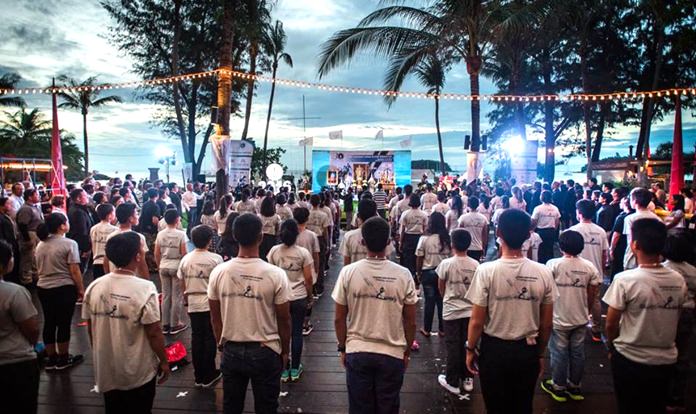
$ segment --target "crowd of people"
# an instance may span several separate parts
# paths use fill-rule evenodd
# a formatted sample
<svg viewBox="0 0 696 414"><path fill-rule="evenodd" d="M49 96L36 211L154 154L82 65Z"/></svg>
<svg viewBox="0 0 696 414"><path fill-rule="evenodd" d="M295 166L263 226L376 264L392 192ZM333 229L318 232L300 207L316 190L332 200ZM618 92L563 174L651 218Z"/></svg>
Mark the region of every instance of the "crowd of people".
<svg viewBox="0 0 696 414"><path fill-rule="evenodd" d="M139 181L128 177L100 183L91 178L68 188L67 196L49 194L42 189L16 182L0 201L0 372L3 394L16 396L17 412L36 412L39 371L60 372L81 363L84 356L70 353L71 322L77 305L88 326L96 387L103 394L106 412L150 412L158 383L165 383L170 373L164 335L173 338L190 328L194 387L211 388L222 379L225 413L241 413L250 381L256 413L277 412L281 382L301 381L303 337L312 334L312 307L323 296L331 255L342 257L342 265L333 289L337 350L345 370L350 413L390 413L399 411L399 394L411 354L421 349L418 337L443 336L447 354L446 370L435 380L453 395L473 392L477 374L488 413L530 413L539 376L550 372L538 385L557 403L585 399L582 388L586 334L609 351L618 409L620 413L683 411L689 367L688 343L694 329L694 297L696 291L694 194L687 188L669 199L660 185L630 189L592 180L585 185L570 181L518 186L513 179L496 183L485 180L445 187L427 182L387 191L381 186L343 191L329 189L312 194L290 188L239 187L230 194L217 195L214 186L193 182L181 189L174 183ZM423 299L423 323L417 323L417 305ZM150 279L159 278L159 289Z"/></svg>

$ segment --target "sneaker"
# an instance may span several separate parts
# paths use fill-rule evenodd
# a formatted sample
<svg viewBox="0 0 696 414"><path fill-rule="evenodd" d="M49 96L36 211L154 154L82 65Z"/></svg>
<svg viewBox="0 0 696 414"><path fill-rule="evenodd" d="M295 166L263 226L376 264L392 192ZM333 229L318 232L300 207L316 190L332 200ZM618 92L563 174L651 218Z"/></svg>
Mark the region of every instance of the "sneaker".
<svg viewBox="0 0 696 414"><path fill-rule="evenodd" d="M169 325L164 325L162 331L164 335L168 335L170 333L171 329Z"/></svg>
<svg viewBox="0 0 696 414"><path fill-rule="evenodd" d="M411 345L411 350L414 351L418 351L420 350L420 346L418 342L415 340L414 340Z"/></svg>
<svg viewBox="0 0 696 414"><path fill-rule="evenodd" d="M474 387L474 382L473 378L469 377L465 377L463 383L463 387L464 391L468 392L472 392Z"/></svg>
<svg viewBox="0 0 696 414"><path fill-rule="evenodd" d="M83 356L78 354L79 355L75 355L59 356L57 363L55 366L55 370L63 370L74 366L80 363L84 360Z"/></svg>
<svg viewBox="0 0 696 414"><path fill-rule="evenodd" d="M551 379L540 382L541 389L549 394L555 401L560 402L567 402L567 394L565 390L557 390L554 385Z"/></svg>
<svg viewBox="0 0 696 414"><path fill-rule="evenodd" d="M299 380L300 377L303 372L303 365L300 363L299 367L296 369L291 369L290 372L290 378L292 382Z"/></svg>
<svg viewBox="0 0 696 414"><path fill-rule="evenodd" d="M283 370L281 376L281 381L282 383L286 383L289 381L290 377L290 370Z"/></svg>
<svg viewBox="0 0 696 414"><path fill-rule="evenodd" d="M188 327L188 325L184 324L185 325L181 325L173 327L169 330L169 334L172 335L178 334L179 333L187 329Z"/></svg>
<svg viewBox="0 0 696 414"><path fill-rule="evenodd" d="M422 335L426 337L430 337L431 335L431 333L427 331L423 328L422 327L419 331Z"/></svg>
<svg viewBox="0 0 696 414"><path fill-rule="evenodd" d="M602 343L602 336L600 332L592 332L591 337L592 335L592 341L595 343Z"/></svg>
<svg viewBox="0 0 696 414"><path fill-rule="evenodd" d="M460 394L460 391L458 387L455 387L449 384L446 379L446 375L442 374L441 374L437 376L438 382L443 388L444 388L451 393L456 394Z"/></svg>
<svg viewBox="0 0 696 414"><path fill-rule="evenodd" d="M566 392L567 396L574 401L582 401L584 400L584 396L582 393L581 389L578 387L567 387Z"/></svg>
<svg viewBox="0 0 696 414"><path fill-rule="evenodd" d="M57 355L52 355L54 356L47 357L45 361L46 361L44 367L46 371L51 371L56 369L56 367L58 360Z"/></svg>
<svg viewBox="0 0 696 414"><path fill-rule="evenodd" d="M217 370L217 374L213 377L213 379L205 383L195 384L203 388L209 388L214 387L217 382L222 378L222 372Z"/></svg>
<svg viewBox="0 0 696 414"><path fill-rule="evenodd" d="M303 336L308 336L313 330L313 326L310 322L303 327L303 331L302 332Z"/></svg>

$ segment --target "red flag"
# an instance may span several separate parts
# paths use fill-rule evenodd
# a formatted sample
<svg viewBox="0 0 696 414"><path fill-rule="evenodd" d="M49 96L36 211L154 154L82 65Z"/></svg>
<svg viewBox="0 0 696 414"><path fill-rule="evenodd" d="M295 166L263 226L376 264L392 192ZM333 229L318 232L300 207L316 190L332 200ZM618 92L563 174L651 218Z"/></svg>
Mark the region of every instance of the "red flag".
<svg viewBox="0 0 696 414"><path fill-rule="evenodd" d="M681 109L679 94L677 95L675 109L675 120L672 151L671 170L669 192L670 195L675 195L680 193L680 189L684 186L684 174L682 132Z"/></svg>
<svg viewBox="0 0 696 414"><path fill-rule="evenodd" d="M65 182L63 166L63 162L61 145L60 132L58 124L57 99L57 95L54 91L52 95L52 116L53 114L52 125L51 151L52 169L50 176L52 193L54 195L66 195ZM52 86L55 88L55 81Z"/></svg>

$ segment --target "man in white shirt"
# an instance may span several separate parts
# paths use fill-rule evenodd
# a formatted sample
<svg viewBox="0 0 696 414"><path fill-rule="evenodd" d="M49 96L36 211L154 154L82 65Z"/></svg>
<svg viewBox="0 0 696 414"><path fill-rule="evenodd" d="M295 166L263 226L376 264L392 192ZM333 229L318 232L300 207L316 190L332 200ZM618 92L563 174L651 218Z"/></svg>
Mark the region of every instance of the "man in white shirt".
<svg viewBox="0 0 696 414"><path fill-rule="evenodd" d="M344 257L344 267L367 257L368 252L366 247L363 242L361 228L362 224L370 218L377 215L376 203L372 200L368 199L362 199L358 205L358 215L359 227L345 233L341 244L339 248L339 253ZM393 249L390 243L386 248L386 256L389 257Z"/></svg>
<svg viewBox="0 0 696 414"><path fill-rule="evenodd" d="M129 203L124 203L116 207L116 217L118 224L118 229L107 236L107 242L111 237L124 232L133 231L132 227L138 223L138 216L135 204ZM139 261L136 273L139 277L149 280L150 276L146 261ZM116 267L107 259L102 262L105 274L110 272ZM148 250L147 244L144 235L141 233L136 233L139 237L144 249L146 253Z"/></svg>
<svg viewBox="0 0 696 414"><path fill-rule="evenodd" d="M553 248L558 235L558 231L560 223L560 212L556 206L552 204L552 193L546 190L541 193L540 199L542 203L534 208L532 212L532 220L537 232L541 238L542 242L539 248L539 262L544 264L554 256Z"/></svg>
<svg viewBox="0 0 696 414"><path fill-rule="evenodd" d="M462 215L458 220L459 228L463 228L469 232L472 239L471 244L467 252L469 256L475 260L480 261L485 255L488 244L488 221L486 217L476 211L479 205L479 201L477 197L473 196L468 199L468 204L470 212Z"/></svg>
<svg viewBox="0 0 696 414"><path fill-rule="evenodd" d="M429 182L426 186L426 191L421 197L421 209L429 215L432 211L432 207L437 203L437 195L432 192L434 187Z"/></svg>
<svg viewBox="0 0 696 414"><path fill-rule="evenodd" d="M327 260L330 252L329 247L329 229L332 225L332 221L329 215L324 212L321 207L321 199L318 194L314 194L310 197L311 207L306 227L317 235L319 240L320 250L319 256L320 260L318 269L317 282L315 285L315 291L318 295L323 294L323 283Z"/></svg>
<svg viewBox="0 0 696 414"><path fill-rule="evenodd" d="M182 194L181 201L181 206L184 212L187 212L188 226L188 230L187 232L190 236L190 230L197 224L198 216L197 207L197 203L201 196L197 194L193 191L193 184L189 182L186 186L186 191Z"/></svg>
<svg viewBox="0 0 696 414"><path fill-rule="evenodd" d="M13 184L11 190L11 195L8 197L12 204L12 208L9 213L11 218L14 220L16 217L16 215L20 208L24 203L24 199L23 195L24 191L24 187L23 184L18 182L18 183Z"/></svg>
<svg viewBox="0 0 696 414"><path fill-rule="evenodd" d="M92 271L94 280L105 274L103 264L105 260L105 249L107 237L112 233L119 229L110 223L115 220L115 210L112 204L99 204L96 209L100 222L92 227L90 231L91 248L93 256L93 267Z"/></svg>
<svg viewBox="0 0 696 414"><path fill-rule="evenodd" d="M225 413L242 413L248 384L251 380L256 413L277 413L281 374L288 361L291 328L289 307L290 289L284 270L265 262L259 258L259 249L262 239L262 224L257 215L243 214L234 221L233 234L240 247L237 257L216 267L209 277L208 296L213 330L217 341L223 352L221 366L223 373L223 407Z"/></svg>
<svg viewBox="0 0 696 414"><path fill-rule="evenodd" d="M170 209L165 212L164 217L167 227L156 235L154 254L159 271L162 293L162 316L164 333L174 335L184 330L188 327L184 322L183 313L183 298L182 285L177 276L180 260L187 252L187 246L188 239L185 232L176 228L180 221L179 212L175 209Z"/></svg>
<svg viewBox="0 0 696 414"><path fill-rule="evenodd" d="M341 362L345 369L349 398L349 413L399 413L399 395L410 354L409 344L413 342L416 326L415 322L417 297L414 283L409 270L390 261L384 256L390 235L389 226L385 220L379 217L373 217L366 221L361 228L363 238L368 251L368 257L343 268L338 277L332 296L335 302L335 326Z"/></svg>
<svg viewBox="0 0 696 414"><path fill-rule="evenodd" d="M631 248L632 236L631 228L634 222L643 218L649 218L661 221L661 219L651 211L650 212L649 206L652 201L652 193L648 190L644 188L634 188L630 194L630 201L631 205L636 211L633 213L628 215L624 220L623 234L626 235L627 243L626 252L624 256L624 269L627 270L634 268L637 266L634 254L632 248Z"/></svg>
<svg viewBox="0 0 696 414"><path fill-rule="evenodd" d="M133 232L118 233L108 240L105 249L107 258L117 267L110 273L103 276L91 283L85 293L82 310L82 318L87 320L89 333L93 351L94 371L97 387L104 397L106 414L150 412L155 394L155 382L162 384L167 380L170 370L164 346L164 339L161 329L158 297L155 285L136 276L136 270L145 259L145 252L139 236Z"/></svg>

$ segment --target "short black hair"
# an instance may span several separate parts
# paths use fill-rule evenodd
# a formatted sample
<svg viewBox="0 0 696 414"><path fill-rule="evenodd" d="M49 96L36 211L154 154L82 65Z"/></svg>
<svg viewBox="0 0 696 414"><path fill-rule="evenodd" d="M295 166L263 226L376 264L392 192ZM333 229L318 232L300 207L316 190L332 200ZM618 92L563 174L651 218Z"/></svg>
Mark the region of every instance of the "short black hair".
<svg viewBox="0 0 696 414"><path fill-rule="evenodd" d="M559 239L559 246L561 251L572 256L576 256L580 254L584 248L584 241L583 237L579 232L572 230L566 230L560 234Z"/></svg>
<svg viewBox="0 0 696 414"><path fill-rule="evenodd" d="M23 197L26 201L27 200L32 197L37 193L37 190L33 188L29 188L24 190Z"/></svg>
<svg viewBox="0 0 696 414"><path fill-rule="evenodd" d="M307 208L303 207L298 207L293 210L293 217L298 223L299 224L303 224L307 222L309 215L309 211Z"/></svg>
<svg viewBox="0 0 696 414"><path fill-rule="evenodd" d="M518 209L507 209L500 215L499 220L498 229L500 236L510 248L516 250L521 248L524 241L528 239L530 235L529 232L531 225L531 217L525 212Z"/></svg>
<svg viewBox="0 0 696 414"><path fill-rule="evenodd" d="M321 203L321 198L319 194L312 194L310 197L310 202L312 206L316 207L320 205Z"/></svg>
<svg viewBox="0 0 696 414"><path fill-rule="evenodd" d="M668 233L665 245L662 254L665 259L675 262L687 262L696 256L696 252L690 238L689 231L684 228L680 228L672 230Z"/></svg>
<svg viewBox="0 0 696 414"><path fill-rule="evenodd" d="M175 224L177 219L179 218L179 214L177 209L175 208L170 208L172 209L167 209L164 214L164 218L166 223L169 225Z"/></svg>
<svg viewBox="0 0 696 414"><path fill-rule="evenodd" d="M631 198L634 202L634 203L643 208L647 208L649 204L652 200L653 195L652 192L644 188L634 188L630 194Z"/></svg>
<svg viewBox="0 0 696 414"><path fill-rule="evenodd" d="M576 209L584 219L592 219L595 214L595 204L591 200L583 199L576 202Z"/></svg>
<svg viewBox="0 0 696 414"><path fill-rule="evenodd" d="M286 219L281 225L279 231L279 238L283 244L289 247L295 244L299 234L298 222L293 219Z"/></svg>
<svg viewBox="0 0 696 414"><path fill-rule="evenodd" d="M411 194L409 200L409 204L408 202L409 207L416 208L421 206L420 197L416 194Z"/></svg>
<svg viewBox="0 0 696 414"><path fill-rule="evenodd" d="M408 184L404 186L404 192L406 196L410 196L411 195L413 191L413 186L410 184Z"/></svg>
<svg viewBox="0 0 696 414"><path fill-rule="evenodd" d="M542 191L542 192L540 197L542 202L545 203L551 203L552 201L552 194L550 191L546 190Z"/></svg>
<svg viewBox="0 0 696 414"><path fill-rule="evenodd" d="M468 207L473 210L475 211L478 207L480 203L478 198L476 196L472 196L468 198Z"/></svg>
<svg viewBox="0 0 696 414"><path fill-rule="evenodd" d="M471 242L471 236L469 232L464 229L459 228L451 231L450 235L451 239L452 247L458 251L463 252L469 249Z"/></svg>
<svg viewBox="0 0 696 414"><path fill-rule="evenodd" d="M386 220L378 216L369 218L361 227L361 234L368 250L370 252L376 253L384 251L389 241L390 231L390 227Z"/></svg>
<svg viewBox="0 0 696 414"><path fill-rule="evenodd" d="M248 247L255 245L258 241L261 235L263 225L260 219L256 214L249 213L245 213L237 217L234 222L233 231L234 237L241 246Z"/></svg>
<svg viewBox="0 0 696 414"><path fill-rule="evenodd" d="M195 227L191 230L191 240L193 244L196 248L203 249L207 248L214 235L215 230L211 227L207 225L202 224Z"/></svg>
<svg viewBox="0 0 696 414"><path fill-rule="evenodd" d="M105 203L97 206L96 211L99 218L102 221L106 220L111 213L114 212L114 208L112 204Z"/></svg>
<svg viewBox="0 0 696 414"><path fill-rule="evenodd" d="M658 220L650 218L645 218L634 221L631 228L633 242L634 240L642 252L652 255L660 254L665 246L667 238L667 229L664 223Z"/></svg>
<svg viewBox="0 0 696 414"><path fill-rule="evenodd" d="M377 215L377 207L375 201L371 199L362 199L358 204L358 216L361 220L365 221L372 217Z"/></svg>
<svg viewBox="0 0 696 414"><path fill-rule="evenodd" d="M135 214L136 210L136 205L131 203L124 203L116 206L116 216L117 220L120 224L124 224L128 222L131 217Z"/></svg>
<svg viewBox="0 0 696 414"><path fill-rule="evenodd" d="M9 243L2 239L0 239L0 270L3 273L7 273L10 271L9 266L10 262L13 257L13 248Z"/></svg>
<svg viewBox="0 0 696 414"><path fill-rule="evenodd" d="M119 233L108 239L105 249L106 257L119 268L123 268L132 262L141 249L141 239L139 234L133 231L126 231L128 232Z"/></svg>
<svg viewBox="0 0 696 414"><path fill-rule="evenodd" d="M147 191L148 199L151 199L159 197L159 191L155 188L149 188Z"/></svg>

